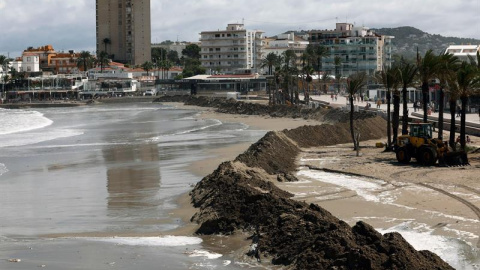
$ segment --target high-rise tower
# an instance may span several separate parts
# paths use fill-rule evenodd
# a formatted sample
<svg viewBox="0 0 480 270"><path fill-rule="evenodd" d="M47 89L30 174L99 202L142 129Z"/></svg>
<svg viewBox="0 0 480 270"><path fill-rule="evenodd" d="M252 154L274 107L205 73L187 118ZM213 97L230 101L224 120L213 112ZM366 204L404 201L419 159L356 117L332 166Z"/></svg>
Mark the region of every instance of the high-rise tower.
<svg viewBox="0 0 480 270"><path fill-rule="evenodd" d="M96 43L97 53L105 51L110 55L114 61L136 65L140 65L147 61L151 61L151 29L150 0L96 0Z"/></svg>

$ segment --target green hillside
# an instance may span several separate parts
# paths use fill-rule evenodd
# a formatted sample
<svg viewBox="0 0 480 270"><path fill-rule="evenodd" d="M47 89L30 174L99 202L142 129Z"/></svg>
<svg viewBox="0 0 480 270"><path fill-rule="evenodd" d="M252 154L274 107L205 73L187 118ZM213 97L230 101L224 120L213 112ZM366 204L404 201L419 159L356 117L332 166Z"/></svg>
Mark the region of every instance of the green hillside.
<svg viewBox="0 0 480 270"><path fill-rule="evenodd" d="M443 53L449 45L476 44L480 44L480 40L468 38L446 37L440 35L427 33L413 27L406 26L402 27L373 29L376 33L386 35L394 36L393 43L394 47L392 53L401 55L406 58L414 58L416 55L417 47L422 56L428 49L432 49L436 53Z"/></svg>

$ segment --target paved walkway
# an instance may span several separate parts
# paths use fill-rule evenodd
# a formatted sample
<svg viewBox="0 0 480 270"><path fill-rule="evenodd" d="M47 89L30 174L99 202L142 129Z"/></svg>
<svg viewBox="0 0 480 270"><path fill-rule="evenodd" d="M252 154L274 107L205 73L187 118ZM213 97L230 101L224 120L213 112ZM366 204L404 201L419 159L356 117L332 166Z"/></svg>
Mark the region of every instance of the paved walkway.
<svg viewBox="0 0 480 270"><path fill-rule="evenodd" d="M316 100L330 103L331 107L345 107L347 104L347 98L343 96L337 96L337 100L332 100L330 95L313 95L310 97L314 100ZM478 113L466 113L466 119L467 125L472 126L476 126L474 127L480 128L480 121ZM414 112L413 103L407 103L408 108L410 117L423 118L423 110L417 110L417 112ZM367 102L365 101L363 102L355 102L354 104L359 106L363 108L366 106ZM450 113L444 113L444 119L449 122L450 118ZM378 108L374 101L368 101L373 109ZM387 104L383 104L379 106L381 110L386 111L387 109ZM431 112L430 118L438 118L438 113ZM400 106L400 116L404 115L403 114L402 103ZM456 117L456 123L459 124L460 122L460 117ZM392 103L391 108L393 112L393 105Z"/></svg>

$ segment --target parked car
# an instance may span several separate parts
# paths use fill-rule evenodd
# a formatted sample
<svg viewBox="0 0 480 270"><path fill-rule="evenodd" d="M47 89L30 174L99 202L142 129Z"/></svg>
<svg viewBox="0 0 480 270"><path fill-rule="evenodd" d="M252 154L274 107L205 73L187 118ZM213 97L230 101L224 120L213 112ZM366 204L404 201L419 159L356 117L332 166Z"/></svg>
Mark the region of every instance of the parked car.
<svg viewBox="0 0 480 270"><path fill-rule="evenodd" d="M144 96L156 96L157 92L156 89L148 89L150 90L146 90L144 94Z"/></svg>

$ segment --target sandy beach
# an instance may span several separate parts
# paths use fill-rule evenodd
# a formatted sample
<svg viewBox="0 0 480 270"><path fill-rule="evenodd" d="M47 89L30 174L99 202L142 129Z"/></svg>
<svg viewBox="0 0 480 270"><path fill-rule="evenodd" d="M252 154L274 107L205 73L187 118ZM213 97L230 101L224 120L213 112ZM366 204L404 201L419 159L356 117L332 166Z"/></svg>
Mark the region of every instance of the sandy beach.
<svg viewBox="0 0 480 270"><path fill-rule="evenodd" d="M385 137L381 140L366 141L361 143L362 148L360 156L356 156L351 144L344 144L326 147L302 149L301 153L297 158L299 182L288 182L282 183L273 181L278 187L294 194L296 200L317 204L351 225L360 220L367 222L383 232L400 229L404 227L414 227L419 234L411 237L432 237L437 236L460 239L472 247L480 247L479 237L480 233L480 184L478 180L480 165L480 157L478 153L469 155L470 166L460 167L422 167L413 162L408 165L398 165L394 152L384 152L382 148L376 148L375 143L387 141ZM305 125L318 125L318 121L216 113L213 109L191 106L184 106L200 110L199 119L213 118L228 122L241 122L255 129L274 130L290 129ZM212 172L221 162L231 160L248 148L248 144L237 144L208 153L210 158L195 162L190 170L201 177ZM188 223L189 215L196 212L184 195L181 206L184 220ZM311 177L311 173L324 173L330 181L314 181ZM225 238L216 241L211 240L212 249L216 249L216 245L225 246ZM479 137L472 137L472 147L476 147L480 141ZM194 230L196 226L189 224L189 228Z"/></svg>

